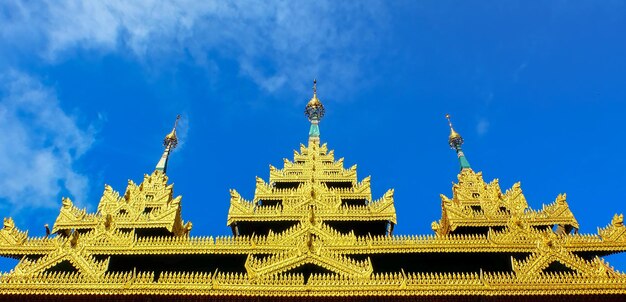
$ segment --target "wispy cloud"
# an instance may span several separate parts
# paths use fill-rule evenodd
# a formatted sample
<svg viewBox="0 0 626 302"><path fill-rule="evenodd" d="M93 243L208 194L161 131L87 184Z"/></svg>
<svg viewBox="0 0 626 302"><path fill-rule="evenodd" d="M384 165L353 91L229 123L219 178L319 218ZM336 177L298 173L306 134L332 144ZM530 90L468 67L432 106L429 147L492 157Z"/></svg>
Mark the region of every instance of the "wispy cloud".
<svg viewBox="0 0 626 302"><path fill-rule="evenodd" d="M61 60L78 48L104 52L117 51L129 52L139 59L154 62L191 56L199 64L207 64L215 54L238 62L241 73L250 78L265 90L272 91L285 87L301 89L315 76L325 79L337 88L356 84L367 62L378 50L377 41L384 37L385 9L382 1L287 1L265 2L247 0L239 1L194 1L154 0L132 1L115 0L109 1L45 1L27 4L19 0L10 0L3 5L10 16L0 23L2 38L17 40L17 45L39 46L39 54L51 61ZM32 31L38 29L22 38L25 31Z"/></svg>
<svg viewBox="0 0 626 302"><path fill-rule="evenodd" d="M115 54L139 61L151 69L166 68L184 60L191 60L198 66L205 66L211 72L219 72L217 59L236 62L241 75L250 79L262 89L271 92L283 89L308 90L313 77L318 77L326 94L339 96L352 89L356 92L360 79L366 77L367 62L381 50L377 41L382 40L386 15L383 1L281 1L266 3L248 0L236 1L149 0L127 1L120 0L100 1L45 0L41 1L6 0L0 3L0 69L17 71L25 59L29 65L58 64L86 50L98 54ZM88 189L87 177L75 170L76 162L92 144L94 136L91 130L81 130L74 118L63 111L54 91L34 78L19 72L1 74L0 132L6 140L0 148L0 207L57 207L57 194L68 191L78 202L83 201ZM183 146L188 126L184 116L178 132Z"/></svg>
<svg viewBox="0 0 626 302"><path fill-rule="evenodd" d="M177 150L180 151L184 146L187 140L188 135L190 127L190 125L189 114L183 112L181 115L181 119L177 122L176 132L178 140Z"/></svg>
<svg viewBox="0 0 626 302"><path fill-rule="evenodd" d="M490 123L487 119L483 118L481 118L478 122L476 128L477 133L479 136L483 136L484 135L488 132L490 124Z"/></svg>
<svg viewBox="0 0 626 302"><path fill-rule="evenodd" d="M54 90L44 86L38 80L17 72L10 72L0 75L0 133L2 139L0 151L0 207L16 210L25 208L54 207L58 205L57 196L63 189L79 202L85 202L88 184L87 178L73 169L76 160L82 156L91 146L95 139L91 130L81 130L75 119L62 110Z"/></svg>

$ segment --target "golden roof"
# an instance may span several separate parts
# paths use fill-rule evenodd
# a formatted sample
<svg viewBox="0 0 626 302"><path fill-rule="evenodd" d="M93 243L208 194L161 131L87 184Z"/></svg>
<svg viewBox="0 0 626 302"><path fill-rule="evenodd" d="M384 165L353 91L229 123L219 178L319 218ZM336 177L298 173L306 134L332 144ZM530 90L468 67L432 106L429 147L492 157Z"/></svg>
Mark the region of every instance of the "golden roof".
<svg viewBox="0 0 626 302"><path fill-rule="evenodd" d="M626 251L626 228L623 215L615 215L608 225L594 234L578 234L579 225L569 207L564 194L557 196L555 201L538 210L530 209L518 182L503 193L497 180L487 183L479 172L464 168L458 175L458 183L453 185L451 198L441 194L441 219L432 223L433 233L422 235L395 235L392 228L397 224L393 188L377 199L372 198L370 177L358 179L356 165L345 169L343 158L337 159L327 145L309 144L294 152L293 160L285 159L282 168L269 167L269 182L257 177L253 200L246 200L232 189L227 224L232 228L233 236L196 236L191 234L192 223L183 221L180 196L176 196L166 174L158 170L144 177L139 185L130 180L123 195L106 185L95 213L77 208L69 198L64 198L50 237L33 237L17 228L12 218L5 218L0 234L0 255L21 259L12 271L0 274L0 296L18 299L35 296L61 299L68 296L92 296L126 298L145 296L168 298L242 299L264 297L316 298L341 297L366 300L375 297L393 300L402 295L408 299L465 300L475 297L534 297L574 296L592 299L602 296L626 295L626 275L610 266L601 256Z"/></svg>

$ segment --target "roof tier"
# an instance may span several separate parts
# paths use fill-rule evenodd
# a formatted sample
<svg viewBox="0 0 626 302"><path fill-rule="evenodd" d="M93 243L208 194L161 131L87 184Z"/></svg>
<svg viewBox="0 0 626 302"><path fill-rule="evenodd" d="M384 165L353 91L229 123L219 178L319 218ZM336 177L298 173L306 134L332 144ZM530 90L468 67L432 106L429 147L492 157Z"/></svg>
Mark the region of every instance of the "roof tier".
<svg viewBox="0 0 626 302"><path fill-rule="evenodd" d="M433 230L440 235L459 233L484 233L491 229L501 229L507 226L513 216L527 224L539 229L555 228L555 231L568 233L577 230L579 226L567 203L565 194L558 195L555 201L548 205L544 205L541 210L534 210L529 207L521 189L519 181L503 194L500 188L497 179L489 183L484 182L481 171L477 173L469 168L461 170L458 176L459 183L453 185L453 198L448 198L442 194L442 217L439 221L431 223Z"/></svg>
<svg viewBox="0 0 626 302"><path fill-rule="evenodd" d="M393 199L393 190L389 190L380 199L372 200L370 176L358 182L356 166L345 170L342 159L335 161L333 151L328 151L327 145L310 144L307 146L301 145L300 152L295 151L293 162L285 159L283 170L270 166L270 182L268 183L257 177L255 195L252 201L244 200L237 191L231 189L231 204L226 225L232 226L235 235L258 234L265 234L270 231L277 233L307 217L313 212L316 218L325 221L344 232L355 231L360 234L380 235L388 233L397 221Z"/></svg>

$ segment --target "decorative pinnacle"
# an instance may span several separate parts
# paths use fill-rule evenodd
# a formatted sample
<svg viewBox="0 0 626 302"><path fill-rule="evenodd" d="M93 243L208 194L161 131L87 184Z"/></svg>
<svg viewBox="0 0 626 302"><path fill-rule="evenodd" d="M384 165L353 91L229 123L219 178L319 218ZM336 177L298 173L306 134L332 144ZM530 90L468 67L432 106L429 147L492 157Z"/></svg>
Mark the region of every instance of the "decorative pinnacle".
<svg viewBox="0 0 626 302"><path fill-rule="evenodd" d="M317 97L316 92L317 91L316 86L316 80L314 80L313 83L313 96L307 104L305 108L305 114L310 121L312 122L321 120L325 113L325 110L323 105Z"/></svg>
<svg viewBox="0 0 626 302"><path fill-rule="evenodd" d="M166 173L169 156L172 149L176 148L178 141L176 134L176 130L177 124L181 117L180 115L177 115L174 126L171 132L165 136L163 143L165 147L165 149L161 158L157 164L156 170L161 172Z"/></svg>
<svg viewBox="0 0 626 302"><path fill-rule="evenodd" d="M448 121L449 126L451 131L449 137L449 143L450 147L456 151L458 157L461 170L467 169L471 169L470 165L461 148L464 141L460 134L455 131L452 125L449 114L446 114L446 118Z"/></svg>
<svg viewBox="0 0 626 302"><path fill-rule="evenodd" d="M450 115L451 114L446 114L445 116L448 121L449 126L451 131L449 137L449 144L451 148L456 150L457 149L464 143L464 141L460 134L455 131L451 122Z"/></svg>
<svg viewBox="0 0 626 302"><path fill-rule="evenodd" d="M173 149L177 147L178 141L176 134L176 130L177 124L181 117L179 113L176 118L174 126L171 132L167 135L166 136L163 143L165 147L169 147Z"/></svg>

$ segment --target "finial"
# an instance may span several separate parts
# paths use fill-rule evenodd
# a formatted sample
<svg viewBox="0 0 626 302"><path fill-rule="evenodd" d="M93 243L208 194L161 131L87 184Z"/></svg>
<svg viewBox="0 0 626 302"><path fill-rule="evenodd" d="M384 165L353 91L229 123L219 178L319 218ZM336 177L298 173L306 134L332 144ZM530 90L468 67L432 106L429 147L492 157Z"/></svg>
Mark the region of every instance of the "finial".
<svg viewBox="0 0 626 302"><path fill-rule="evenodd" d="M464 142L462 136L454 130L450 117L450 114L446 114L445 116L448 122L450 128L449 143L450 147L456 151L459 159L459 163L462 171L464 169L469 169L471 168L468 161L463 152L461 148Z"/></svg>
<svg viewBox="0 0 626 302"><path fill-rule="evenodd" d="M157 164L156 169L158 171L166 172L169 155L172 149L176 148L178 141L176 134L176 130L177 124L181 117L180 115L177 115L173 128L171 132L165 136L163 143L165 147L164 153L161 158Z"/></svg>
<svg viewBox="0 0 626 302"><path fill-rule="evenodd" d="M173 149L177 146L178 142L178 140L176 134L176 130L177 124L181 117L179 113L176 118L174 126L171 132L167 135L166 136L163 143L165 147L169 146Z"/></svg>
<svg viewBox="0 0 626 302"><path fill-rule="evenodd" d="M317 90L316 86L317 82L314 78L313 85L313 96L307 104L305 108L305 114L310 121L316 120L319 121L323 117L325 113L325 109L323 105L317 97Z"/></svg>
<svg viewBox="0 0 626 302"><path fill-rule="evenodd" d="M325 113L325 109L323 105L317 97L317 88L316 86L317 82L314 78L313 85L313 96L307 104L305 108L305 114L311 123L309 134L309 145L314 144L312 145L319 144L319 137L320 135L318 123L321 120Z"/></svg>
<svg viewBox="0 0 626 302"><path fill-rule="evenodd" d="M460 147L463 143L464 141L460 134L455 131L451 122L450 115L451 114L446 114L445 116L448 121L449 126L451 131L449 137L449 144L452 149L456 149Z"/></svg>

